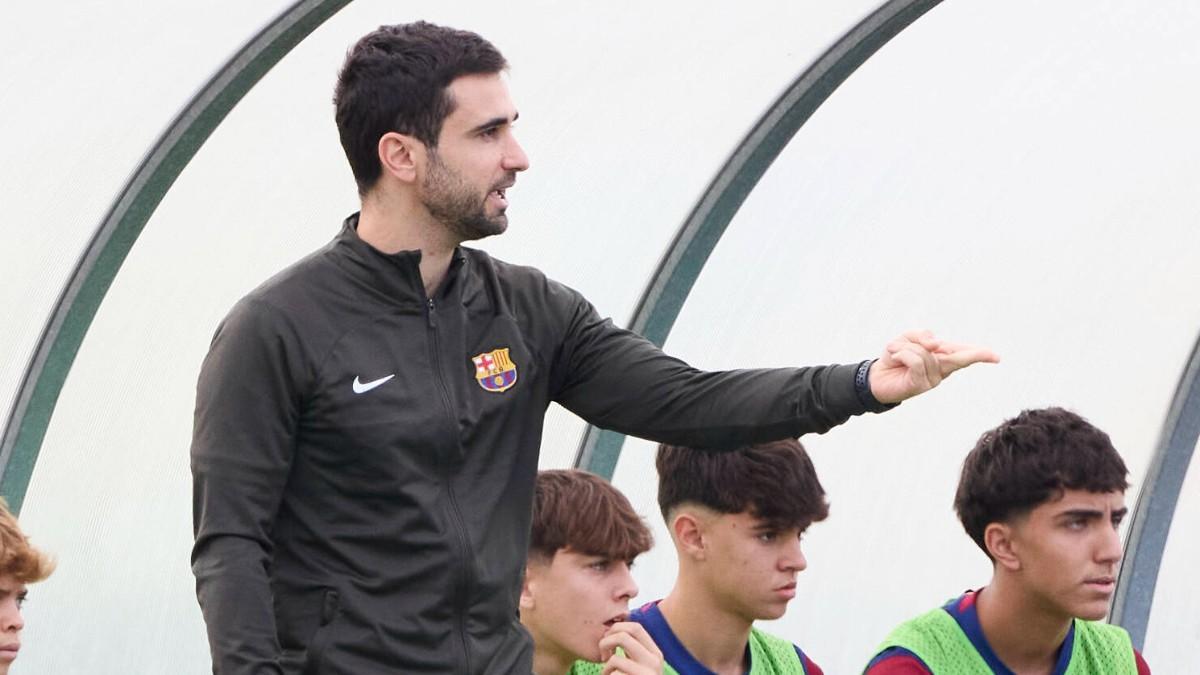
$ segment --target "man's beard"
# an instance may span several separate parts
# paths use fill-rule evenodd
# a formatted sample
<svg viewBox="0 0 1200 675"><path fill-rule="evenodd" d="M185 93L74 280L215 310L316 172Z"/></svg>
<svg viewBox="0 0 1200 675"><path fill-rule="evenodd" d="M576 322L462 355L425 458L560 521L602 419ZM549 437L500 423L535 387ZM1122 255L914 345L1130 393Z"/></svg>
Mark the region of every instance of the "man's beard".
<svg viewBox="0 0 1200 675"><path fill-rule="evenodd" d="M460 175L443 163L435 150L429 152L429 170L422 184L422 204L433 217L442 223L461 241L476 240L503 233L507 227L507 217L503 211L489 217L485 210L489 192L480 197L476 189L465 182Z"/></svg>

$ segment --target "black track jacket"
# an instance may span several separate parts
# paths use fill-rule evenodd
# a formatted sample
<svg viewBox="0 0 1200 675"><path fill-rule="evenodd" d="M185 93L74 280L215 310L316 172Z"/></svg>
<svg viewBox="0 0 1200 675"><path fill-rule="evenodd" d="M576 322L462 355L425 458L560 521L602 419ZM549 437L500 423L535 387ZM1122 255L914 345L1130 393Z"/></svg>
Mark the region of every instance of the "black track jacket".
<svg viewBox="0 0 1200 675"><path fill-rule="evenodd" d="M222 675L312 674L371 675L384 673L465 675L530 672L532 643L517 619L517 602L526 552L544 412L555 400L593 424L652 440L715 449L826 430L865 410L853 390L854 365L703 373L663 353L651 343L602 319L582 296L531 268L506 264L476 250L460 248L436 297L427 299L418 269L419 251L384 255L357 237L353 215L333 242L269 280L238 303L218 328L199 378L191 452L195 540L192 563L216 672Z"/></svg>

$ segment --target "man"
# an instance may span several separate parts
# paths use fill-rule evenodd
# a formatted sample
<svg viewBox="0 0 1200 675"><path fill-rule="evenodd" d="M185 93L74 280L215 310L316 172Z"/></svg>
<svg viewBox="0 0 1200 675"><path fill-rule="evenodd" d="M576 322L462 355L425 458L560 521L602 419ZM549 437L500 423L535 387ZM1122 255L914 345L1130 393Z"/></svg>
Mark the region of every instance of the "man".
<svg viewBox="0 0 1200 675"><path fill-rule="evenodd" d="M44 554L31 546L27 538L21 531L17 521L0 499L0 675L7 675L20 649L20 633L24 627L21 607L27 595L26 585L43 580L54 570L54 563Z"/></svg>
<svg viewBox="0 0 1200 675"><path fill-rule="evenodd" d="M950 372L995 355L913 333L892 343L879 360L856 365L703 373L661 353L654 345L602 319L581 295L529 268L507 264L459 244L505 231L509 189L529 163L512 130L517 114L502 76L505 58L479 35L422 23L378 28L351 48L339 77L334 103L340 136L361 195L361 207L330 244L268 281L237 304L219 327L199 377L192 451L195 543L191 559L217 673L528 673L532 648L516 617L544 411L555 400L594 424L653 439L716 448L829 429L858 413L876 411L933 387Z"/></svg>
<svg viewBox="0 0 1200 675"><path fill-rule="evenodd" d="M1127 470L1107 435L1076 414L1060 408L1025 411L983 435L965 459L955 501L955 508L967 533L992 561L993 577L985 588L968 592L939 608L902 624L887 637L866 671L871 675L951 675L1032 673L1093 675L1146 674L1151 672L1123 629L1098 622L1107 614L1122 551L1118 528L1127 511L1124 501Z"/></svg>
<svg viewBox="0 0 1200 675"><path fill-rule="evenodd" d="M629 600L638 593L630 571L634 559L652 546L652 535L623 494L602 478L580 470L551 470L539 472L536 483L528 560L520 600L520 619L534 641L533 675L599 672L605 667L629 675L659 675L662 671L662 654L641 625L626 620ZM572 670L576 661L593 662L580 664Z"/></svg>
<svg viewBox="0 0 1200 675"><path fill-rule="evenodd" d="M665 599L639 607L629 618L645 626L664 655L668 672L683 675L755 675L790 674L821 675L822 671L798 646L754 628L754 621L780 618L795 595L796 575L808 566L801 549L801 537L811 523L824 520L829 509L811 461L797 440L786 439L726 453L711 453L685 447L662 445L656 462L659 478L658 501L680 561L675 585Z"/></svg>

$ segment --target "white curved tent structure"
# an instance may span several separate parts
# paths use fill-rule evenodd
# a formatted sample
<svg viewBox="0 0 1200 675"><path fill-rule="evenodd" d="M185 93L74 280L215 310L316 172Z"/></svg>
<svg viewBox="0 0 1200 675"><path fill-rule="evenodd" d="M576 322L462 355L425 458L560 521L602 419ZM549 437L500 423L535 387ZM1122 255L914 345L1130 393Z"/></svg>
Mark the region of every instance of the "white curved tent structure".
<svg viewBox="0 0 1200 675"><path fill-rule="evenodd" d="M1200 624L1194 605L1200 477L1188 468L1200 431L1199 181L1200 7L1184 0L968 3L927 0L756 3L753 11L682 3L460 3L452 7L366 0L184 3L166 1L58 7L28 3L6 8L0 24L0 142L6 161L0 164L0 412L0 488L37 544L57 554L60 569L31 595L19 673L210 673L205 637L188 564L191 541L188 453L195 379L213 330L231 304L265 277L331 238L357 201L332 120L331 91L345 48L376 25L423 19L478 30L508 56L521 137L533 165L513 189L510 232L480 245L503 259L536 265L677 355L705 368L848 362L872 356L897 332L918 326L994 346L1005 362L954 378L929 396L805 440L832 501L831 518L810 530L798 599L772 630L796 641L832 674L860 670L874 645L897 621L987 579L988 563L958 526L950 506L960 461L980 432L1023 408L1057 404L1074 408L1110 433L1132 471L1126 557L1113 613L1159 672L1187 672ZM610 475L654 527L659 545L639 562L640 601L668 591L676 565L656 506L652 443L588 430L583 422L556 408L546 420L543 467L579 465Z"/></svg>

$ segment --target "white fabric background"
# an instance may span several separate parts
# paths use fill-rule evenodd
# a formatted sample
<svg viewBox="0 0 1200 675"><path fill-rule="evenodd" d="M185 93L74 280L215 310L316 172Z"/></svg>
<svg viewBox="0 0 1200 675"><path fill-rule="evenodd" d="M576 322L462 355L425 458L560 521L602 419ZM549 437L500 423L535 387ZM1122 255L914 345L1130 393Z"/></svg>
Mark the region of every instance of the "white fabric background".
<svg viewBox="0 0 1200 675"><path fill-rule="evenodd" d="M929 326L948 336L986 342L1002 353L1003 365L961 374L932 395L806 441L833 503L831 519L813 528L798 599L773 630L797 642L831 673L856 671L891 624L987 578L987 564L954 522L950 506L959 460L980 432L1024 407L1057 403L1074 407L1111 433L1139 482L1200 321L1195 302L1200 141L1196 136L1199 15L1192 3L1020 2L942 4L884 48L818 111L757 188L712 256L667 344L669 351L712 368L853 361L870 356L901 329ZM184 171L138 240L95 319L64 388L29 488L21 521L37 543L58 554L60 571L32 592L18 673L208 673L207 647L190 576L190 480L187 458L195 377L212 331L231 303L271 273L330 239L356 201L332 121L331 90L345 48L376 25L422 18L478 30L505 51L521 120L516 128L533 164L510 194L511 232L482 245L501 258L534 265L582 291L604 312L624 324L665 246L716 170L773 98L843 32L874 8L872 2L778 2L737 9L623 2L597 7L545 2L426 8L358 0L317 30L248 94ZM34 5L4 8L0 28L1 121L0 225L0 403L6 411L43 323L74 261L130 171L192 92L285 3L75 3L69 11ZM659 530L659 547L638 563L642 601L668 591L675 561L653 505L652 446L628 442L614 479ZM1188 654L1170 648L1197 631L1187 604L1158 604L1146 656L1161 673L1184 670ZM542 466L567 466L574 454L583 423L557 409L547 419ZM1197 552L1174 543L1162 579L1188 585ZM1198 507L1193 478L1181 506L1193 525Z"/></svg>

